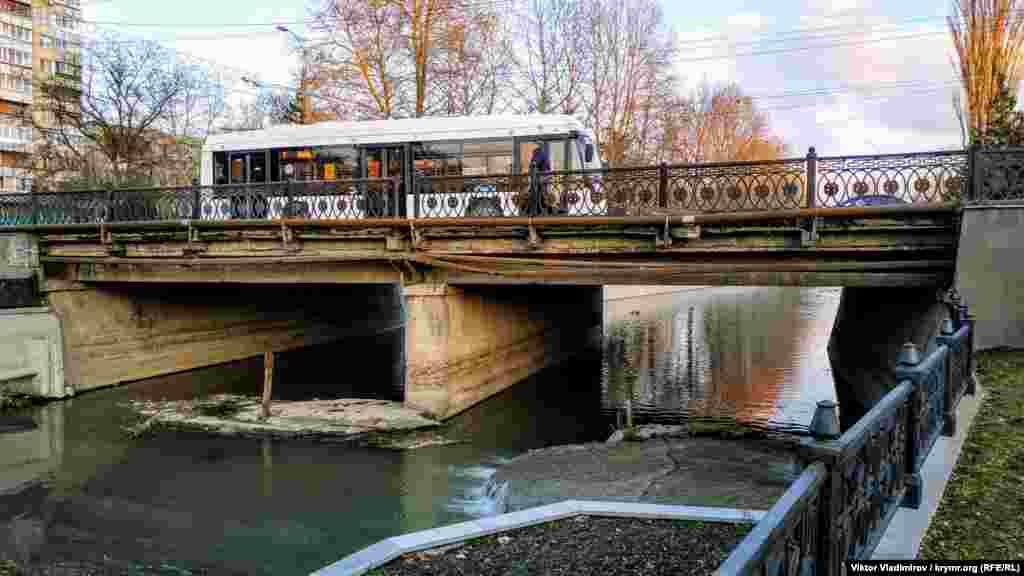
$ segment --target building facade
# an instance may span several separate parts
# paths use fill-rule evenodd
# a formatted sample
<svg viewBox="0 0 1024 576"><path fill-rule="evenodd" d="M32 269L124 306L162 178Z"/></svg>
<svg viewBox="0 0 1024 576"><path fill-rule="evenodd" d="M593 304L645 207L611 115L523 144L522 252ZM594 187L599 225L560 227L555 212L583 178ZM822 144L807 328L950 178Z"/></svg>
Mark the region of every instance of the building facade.
<svg viewBox="0 0 1024 576"><path fill-rule="evenodd" d="M32 190L33 143L36 139L32 120L34 116L36 126L46 127L48 121L41 103L37 101L41 96L41 91L35 89L41 82L59 78L73 89L80 89L81 77L80 0L0 0L0 193L27 192Z"/></svg>

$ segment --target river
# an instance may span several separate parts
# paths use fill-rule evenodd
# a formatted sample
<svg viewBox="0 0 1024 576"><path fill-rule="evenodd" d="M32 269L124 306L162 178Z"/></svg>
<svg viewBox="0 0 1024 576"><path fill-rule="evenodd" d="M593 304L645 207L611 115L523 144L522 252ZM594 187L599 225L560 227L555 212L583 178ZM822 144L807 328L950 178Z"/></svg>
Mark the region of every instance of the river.
<svg viewBox="0 0 1024 576"><path fill-rule="evenodd" d="M187 398L222 392L258 394L263 374L259 358L100 390L26 411L39 424L35 430L0 434L0 558L30 566L48 566L51 574L76 574L100 565L112 573L161 574L307 574L381 538L494 513L495 498L487 481L501 461L536 447L606 439L628 405L635 421L669 422L695 418L734 420L786 433L805 432L817 400L835 398L825 347L838 304L839 289L758 288L606 289L604 346L546 370L451 420L446 433L465 442L404 452L364 449L329 442L253 440L167 432L130 440L121 429L135 418L123 404L132 399ZM274 391L279 397L400 396L401 372L393 361L405 338L401 331L373 338L357 339L290 358Z"/></svg>

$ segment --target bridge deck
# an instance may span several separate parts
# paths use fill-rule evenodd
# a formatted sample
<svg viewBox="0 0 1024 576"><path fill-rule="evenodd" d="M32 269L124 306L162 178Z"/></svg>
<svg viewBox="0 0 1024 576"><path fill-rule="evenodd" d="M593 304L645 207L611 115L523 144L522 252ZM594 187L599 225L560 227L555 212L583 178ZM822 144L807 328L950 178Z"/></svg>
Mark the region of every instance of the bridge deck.
<svg viewBox="0 0 1024 576"><path fill-rule="evenodd" d="M433 281L459 283L863 285L868 286L944 285L952 279L956 251L958 208L946 205L789 210L777 212L634 217L461 219L428 221L385 219L373 221L247 220L225 221L138 222L17 227L39 235L41 261L54 271L63 265L74 269L56 275L73 281L142 282L340 283Z"/></svg>

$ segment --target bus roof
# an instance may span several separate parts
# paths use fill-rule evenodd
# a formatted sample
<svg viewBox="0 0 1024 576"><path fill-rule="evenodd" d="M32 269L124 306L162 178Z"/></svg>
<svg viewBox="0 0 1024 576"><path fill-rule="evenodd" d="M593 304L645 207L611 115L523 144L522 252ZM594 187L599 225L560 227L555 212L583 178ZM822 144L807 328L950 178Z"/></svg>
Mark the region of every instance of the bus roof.
<svg viewBox="0 0 1024 576"><path fill-rule="evenodd" d="M531 136L586 131L584 125L572 116L562 115L494 115L488 116L439 117L351 122L332 121L305 125L278 125L264 129L213 135L207 138L203 151L233 151L283 148L434 141Z"/></svg>

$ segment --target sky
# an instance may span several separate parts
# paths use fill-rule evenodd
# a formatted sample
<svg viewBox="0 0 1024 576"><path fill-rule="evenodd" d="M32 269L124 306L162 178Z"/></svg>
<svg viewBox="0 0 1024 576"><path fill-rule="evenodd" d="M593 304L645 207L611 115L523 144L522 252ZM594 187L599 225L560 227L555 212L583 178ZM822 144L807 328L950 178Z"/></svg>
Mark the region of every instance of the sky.
<svg viewBox="0 0 1024 576"><path fill-rule="evenodd" d="M700 2L662 0L666 21L674 31L679 52L675 70L685 90L704 82L736 82L768 114L772 128L788 145L788 156L803 156L812 145L820 156L891 153L959 148L962 140L951 102L957 83L952 61L952 47L945 21L950 3L920 0L720 0ZM304 38L312 33L301 22L309 18L308 0L82 0L86 30L106 30L156 40L176 50L209 60L233 73L275 84L288 84L298 61L288 46L295 41L271 26L245 27L239 25L287 21L289 29Z"/></svg>

